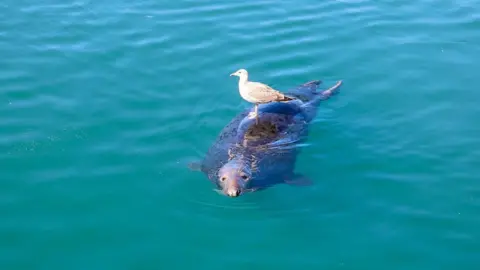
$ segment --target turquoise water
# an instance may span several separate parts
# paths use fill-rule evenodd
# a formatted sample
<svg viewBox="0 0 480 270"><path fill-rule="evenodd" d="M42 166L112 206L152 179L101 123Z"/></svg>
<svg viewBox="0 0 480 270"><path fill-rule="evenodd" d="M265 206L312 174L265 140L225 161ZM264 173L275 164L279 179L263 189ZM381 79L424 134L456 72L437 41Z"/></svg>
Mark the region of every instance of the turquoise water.
<svg viewBox="0 0 480 270"><path fill-rule="evenodd" d="M0 210L0 269L10 269L337 269L480 269L480 127L479 123L480 9L479 1L313 1L156 1L150 0L128 1L5 1L0 4ZM222 128L240 111L252 105L240 99L236 79L227 75L240 68L247 68L252 80L264 82L282 90L313 79L322 79L326 88L339 80L345 81L340 94L322 104L298 160L297 171L310 177L315 184L307 187L280 186L234 199L218 195L202 173L189 171L186 163L202 158Z"/></svg>

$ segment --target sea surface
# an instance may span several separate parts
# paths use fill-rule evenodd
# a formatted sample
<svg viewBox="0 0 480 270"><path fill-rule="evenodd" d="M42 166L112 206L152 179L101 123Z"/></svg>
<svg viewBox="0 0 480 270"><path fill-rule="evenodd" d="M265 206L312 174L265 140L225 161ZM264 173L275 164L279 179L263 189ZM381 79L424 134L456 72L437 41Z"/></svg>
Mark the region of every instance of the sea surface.
<svg viewBox="0 0 480 270"><path fill-rule="evenodd" d="M113 1L8 0L0 2L0 270L211 269L332 269L480 270L480 0L411 0L291 1L163 0ZM325 89L341 79L344 83L339 94L321 104L297 163L296 171L309 177L315 184L303 187L284 185L232 199L217 193L204 175L188 169L188 163L202 158L223 127L239 112L252 106L238 96L238 78L228 75L240 68L248 69L251 80L266 83L282 91L317 78Z"/></svg>

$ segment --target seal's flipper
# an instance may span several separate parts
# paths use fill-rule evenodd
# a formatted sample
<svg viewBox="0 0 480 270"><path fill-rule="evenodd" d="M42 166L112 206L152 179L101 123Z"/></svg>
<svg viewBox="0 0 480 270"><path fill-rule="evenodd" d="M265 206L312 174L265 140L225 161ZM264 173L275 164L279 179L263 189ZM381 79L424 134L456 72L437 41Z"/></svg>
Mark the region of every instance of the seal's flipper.
<svg viewBox="0 0 480 270"><path fill-rule="evenodd" d="M340 86L341 86L343 82L344 81L340 80L333 86L328 89L321 92L320 94L323 100L327 99L331 96L337 93Z"/></svg>
<svg viewBox="0 0 480 270"><path fill-rule="evenodd" d="M299 174L294 174L292 178L288 178L284 181L286 184L298 186L309 186L313 184L313 181L312 181L307 177L303 175Z"/></svg>
<svg viewBox="0 0 480 270"><path fill-rule="evenodd" d="M312 80L297 87L301 88L301 90L305 91L307 89L313 93L315 93L317 88L322 82L321 80Z"/></svg>
<svg viewBox="0 0 480 270"><path fill-rule="evenodd" d="M195 171L201 171L201 169L202 167L200 162L199 161L196 161L188 163L188 165L187 165L190 170Z"/></svg>

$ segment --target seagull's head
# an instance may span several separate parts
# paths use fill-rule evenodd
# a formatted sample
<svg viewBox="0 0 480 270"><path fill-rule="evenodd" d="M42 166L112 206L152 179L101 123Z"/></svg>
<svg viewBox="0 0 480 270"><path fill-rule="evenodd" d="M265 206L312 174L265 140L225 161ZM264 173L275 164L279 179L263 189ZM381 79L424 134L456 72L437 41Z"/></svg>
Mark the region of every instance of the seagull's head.
<svg viewBox="0 0 480 270"><path fill-rule="evenodd" d="M243 69L240 69L235 72L229 75L232 76L238 76L240 79L244 79L248 78L248 74L247 70Z"/></svg>

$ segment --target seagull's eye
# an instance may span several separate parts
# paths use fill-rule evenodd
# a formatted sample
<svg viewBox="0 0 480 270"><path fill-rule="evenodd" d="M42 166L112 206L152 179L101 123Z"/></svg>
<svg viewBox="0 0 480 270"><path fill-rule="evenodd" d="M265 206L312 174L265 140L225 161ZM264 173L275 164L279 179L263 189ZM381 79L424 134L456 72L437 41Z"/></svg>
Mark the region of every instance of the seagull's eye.
<svg viewBox="0 0 480 270"><path fill-rule="evenodd" d="M221 180L223 183L226 179L225 175L224 177L221 177Z"/></svg>

